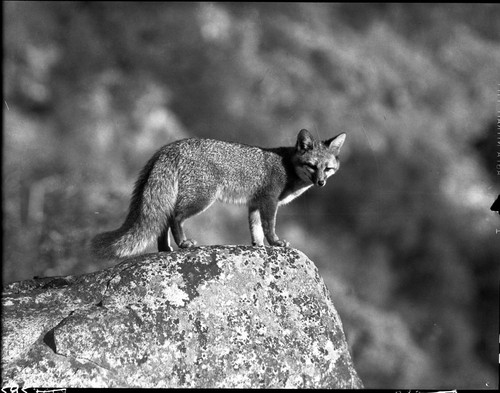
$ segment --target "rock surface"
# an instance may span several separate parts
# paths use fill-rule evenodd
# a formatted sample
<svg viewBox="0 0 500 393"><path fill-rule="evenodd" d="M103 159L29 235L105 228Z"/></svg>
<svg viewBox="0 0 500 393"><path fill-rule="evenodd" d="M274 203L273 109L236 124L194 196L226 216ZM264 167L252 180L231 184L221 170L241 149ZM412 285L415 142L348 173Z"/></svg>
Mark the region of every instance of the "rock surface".
<svg viewBox="0 0 500 393"><path fill-rule="evenodd" d="M302 253L294 249L273 247L213 246L167 253L148 254L128 259L109 269L80 276L55 277L16 282L5 287L3 293L2 360L2 386L45 387L128 387L283 388L288 387L311 388L362 388L362 384L353 367L339 317L315 265Z"/></svg>

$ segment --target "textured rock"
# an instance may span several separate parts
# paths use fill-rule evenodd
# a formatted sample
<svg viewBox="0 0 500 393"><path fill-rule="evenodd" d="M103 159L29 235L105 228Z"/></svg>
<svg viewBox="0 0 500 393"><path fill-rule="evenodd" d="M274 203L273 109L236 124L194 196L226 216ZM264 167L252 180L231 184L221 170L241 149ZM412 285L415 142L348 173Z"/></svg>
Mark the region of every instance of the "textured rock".
<svg viewBox="0 0 500 393"><path fill-rule="evenodd" d="M39 279L12 283L3 292L2 363L3 386L53 387L242 387L361 388L362 384L352 365L340 319L331 301L330 296L312 261L299 251L288 248L268 247L214 246L167 253L149 254L129 259L109 269L87 275Z"/></svg>

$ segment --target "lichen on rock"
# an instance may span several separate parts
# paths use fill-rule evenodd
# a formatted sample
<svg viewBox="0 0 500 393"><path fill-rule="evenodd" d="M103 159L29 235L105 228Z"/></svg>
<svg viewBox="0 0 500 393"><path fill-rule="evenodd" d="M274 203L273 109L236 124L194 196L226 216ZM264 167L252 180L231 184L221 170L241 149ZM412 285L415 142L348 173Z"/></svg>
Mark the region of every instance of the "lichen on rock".
<svg viewBox="0 0 500 393"><path fill-rule="evenodd" d="M3 386L66 387L122 387L287 388L361 388L362 384L353 367L339 317L315 265L301 252L291 248L235 246L209 246L167 253L148 254L128 259L111 268L92 274L16 282L4 288L3 299L4 308L2 374Z"/></svg>

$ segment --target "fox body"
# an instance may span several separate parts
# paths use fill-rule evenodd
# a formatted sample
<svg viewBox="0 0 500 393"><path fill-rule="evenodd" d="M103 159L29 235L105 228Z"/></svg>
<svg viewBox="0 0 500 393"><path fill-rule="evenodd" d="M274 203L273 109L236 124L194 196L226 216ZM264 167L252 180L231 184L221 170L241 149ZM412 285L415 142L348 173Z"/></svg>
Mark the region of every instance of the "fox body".
<svg viewBox="0 0 500 393"><path fill-rule="evenodd" d="M248 205L252 245L264 245L264 236L270 245L289 246L288 242L279 239L275 232L275 221L278 206L290 202L313 185L324 186L328 177L334 174L339 168L338 154L347 134L343 133L326 141L316 141L307 130L301 130L298 135L296 145L292 147L263 148L209 139L183 139L164 146L153 155L141 172L134 188L127 217L119 229L97 235L92 241L93 254L101 258L121 258L142 252L150 242L157 238L158 251L171 251L169 230L179 248L195 247L196 242L186 238L182 226L186 219L205 210L216 201Z"/></svg>

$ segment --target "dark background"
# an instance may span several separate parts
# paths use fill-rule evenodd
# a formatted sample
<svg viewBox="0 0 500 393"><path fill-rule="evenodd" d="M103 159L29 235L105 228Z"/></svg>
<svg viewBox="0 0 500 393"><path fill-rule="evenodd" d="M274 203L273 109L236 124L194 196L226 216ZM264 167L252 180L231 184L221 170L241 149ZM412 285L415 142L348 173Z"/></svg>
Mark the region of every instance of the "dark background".
<svg viewBox="0 0 500 393"><path fill-rule="evenodd" d="M323 140L345 131L348 135L341 155L342 169L321 189L313 189L278 212L277 233L315 261L340 313L356 367L367 388L497 388L500 233L500 217L488 209L500 191L496 170L497 90L500 79L500 7L495 5L439 4L164 3L76 2L3 2L4 41L3 164L3 283L39 276L78 274L110 266L94 260L88 252L88 240L99 231L117 228L125 217L134 180L147 159L162 145L186 136L209 137L269 147L294 144L299 129L306 128ZM187 233L203 244L248 244L250 240L245 207L219 204L187 222Z"/></svg>

